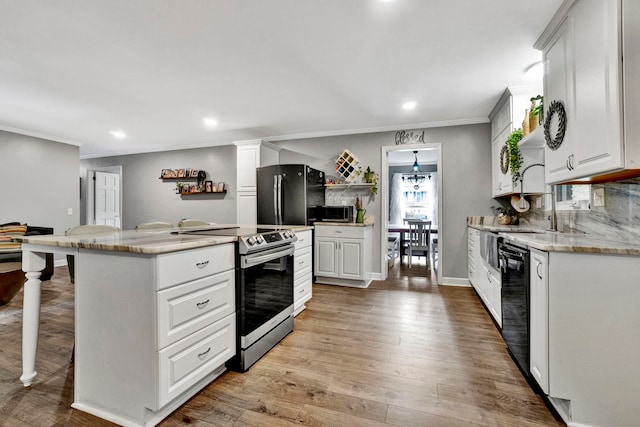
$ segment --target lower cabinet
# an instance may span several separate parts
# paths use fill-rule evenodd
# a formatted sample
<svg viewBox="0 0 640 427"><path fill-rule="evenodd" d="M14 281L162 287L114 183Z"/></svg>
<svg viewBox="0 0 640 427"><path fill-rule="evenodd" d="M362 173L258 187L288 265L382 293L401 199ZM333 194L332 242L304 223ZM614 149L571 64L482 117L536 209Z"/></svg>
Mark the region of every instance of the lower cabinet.
<svg viewBox="0 0 640 427"><path fill-rule="evenodd" d="M154 426L219 375L225 371L225 362L236 354L236 344L234 251L232 243L204 248L159 255L147 255L118 252L80 250L76 262L76 316L74 396L73 407L124 426Z"/></svg>
<svg viewBox="0 0 640 427"><path fill-rule="evenodd" d="M332 226L317 226L315 230L315 269L316 281L320 283L361 287L367 287L371 281L370 276L372 252L371 242L372 238L372 226Z"/></svg>
<svg viewBox="0 0 640 427"><path fill-rule="evenodd" d="M640 395L640 340L637 330L640 320L640 288L637 283L640 272L640 256L570 252L547 252L531 250L531 269L530 348L531 374L566 423L570 425L609 426L636 426L640 417L637 400Z"/></svg>
<svg viewBox="0 0 640 427"><path fill-rule="evenodd" d="M474 228L468 227L468 273L470 282L484 303L487 309L497 324L502 327L501 289L501 278L500 273L490 268L481 255L480 248L480 231Z"/></svg>
<svg viewBox="0 0 640 427"><path fill-rule="evenodd" d="M548 256L546 252L542 252L532 248L530 251L530 373L545 394L549 393L548 327L548 282L547 278L548 274L547 261Z"/></svg>
<svg viewBox="0 0 640 427"><path fill-rule="evenodd" d="M294 315L297 315L306 308L305 304L312 296L312 233L311 229L295 233L298 239L295 244L294 261Z"/></svg>

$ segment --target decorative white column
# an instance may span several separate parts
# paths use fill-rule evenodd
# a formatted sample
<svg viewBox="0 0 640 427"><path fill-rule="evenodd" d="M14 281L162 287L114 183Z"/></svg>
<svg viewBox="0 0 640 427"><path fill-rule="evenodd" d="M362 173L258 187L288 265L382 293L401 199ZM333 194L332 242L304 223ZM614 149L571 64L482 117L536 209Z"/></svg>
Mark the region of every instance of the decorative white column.
<svg viewBox="0 0 640 427"><path fill-rule="evenodd" d="M36 375L35 366L35 359L38 339L39 327L39 320L41 296L41 271L45 268L46 262L46 258L44 253L36 253L27 251L23 251L22 269L26 274L27 280L24 286L23 317L22 354L23 373L20 379L23 383L25 387L29 387Z"/></svg>

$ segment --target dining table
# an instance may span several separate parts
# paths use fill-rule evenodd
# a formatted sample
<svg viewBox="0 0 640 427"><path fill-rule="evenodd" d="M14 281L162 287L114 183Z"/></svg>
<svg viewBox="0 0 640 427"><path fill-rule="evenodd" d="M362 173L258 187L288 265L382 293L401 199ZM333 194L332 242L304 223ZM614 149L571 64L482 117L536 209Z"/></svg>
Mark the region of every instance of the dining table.
<svg viewBox="0 0 640 427"><path fill-rule="evenodd" d="M400 251L407 239L407 235L410 231L410 227L408 223L403 224L389 224L387 228L388 233L399 233L400 237L399 246ZM438 229L432 226L429 233L433 236L438 234ZM402 265L402 255L400 252L400 262ZM430 238L433 239L433 237Z"/></svg>

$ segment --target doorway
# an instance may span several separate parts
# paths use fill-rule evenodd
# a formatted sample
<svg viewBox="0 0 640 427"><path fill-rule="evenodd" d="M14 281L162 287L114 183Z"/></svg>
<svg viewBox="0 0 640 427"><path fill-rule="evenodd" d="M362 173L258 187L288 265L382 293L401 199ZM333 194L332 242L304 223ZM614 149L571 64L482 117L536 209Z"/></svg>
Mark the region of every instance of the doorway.
<svg viewBox="0 0 640 427"><path fill-rule="evenodd" d="M122 166L112 166L110 167L103 167L87 170L87 195L86 210L87 214L86 219L87 224L109 225L122 228Z"/></svg>
<svg viewBox="0 0 640 427"><path fill-rule="evenodd" d="M381 167L380 188L388 190L381 192L382 213L381 242L388 242L388 232L392 209L397 209L401 212L392 212L397 220L406 214L422 217L429 217L437 230L438 247L442 247L443 238L442 215L442 156L441 143L427 143L421 144L390 146L383 146L381 154ZM394 178L396 187L409 184L409 176L416 158L420 166L421 171L420 175L425 177L425 182L411 183L410 187L419 187L413 191L408 191L400 197L406 201L405 206L400 208L396 205L401 202L395 200L392 207L391 185ZM381 244L381 269L384 279L388 278L387 244ZM442 250L438 249L438 267L435 271L437 284L441 284L442 272ZM435 206L427 199L435 196L429 192L435 192L436 201ZM404 176L405 180L402 184L396 181ZM406 168L406 174L399 172ZM428 174L433 178L427 179Z"/></svg>

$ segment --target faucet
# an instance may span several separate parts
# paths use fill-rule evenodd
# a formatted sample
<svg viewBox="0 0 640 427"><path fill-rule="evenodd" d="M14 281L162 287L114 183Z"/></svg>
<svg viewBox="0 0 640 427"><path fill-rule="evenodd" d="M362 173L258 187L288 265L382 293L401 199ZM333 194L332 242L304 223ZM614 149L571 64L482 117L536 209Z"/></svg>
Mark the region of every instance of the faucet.
<svg viewBox="0 0 640 427"><path fill-rule="evenodd" d="M544 194L551 194L551 203L550 226L550 231L558 231L557 225L556 204L556 188L555 184L550 184L551 189L550 193L541 193ZM541 163L535 163L526 167L519 176L521 186L520 201L520 207L524 209L526 205L525 204L524 194L523 190L524 176L525 172L532 167L536 166L540 166L544 167L545 165Z"/></svg>
<svg viewBox="0 0 640 427"><path fill-rule="evenodd" d="M556 195L555 193L556 187L555 183L550 185L551 191L551 206L550 223L550 227L551 231L558 231L557 226L556 203Z"/></svg>

